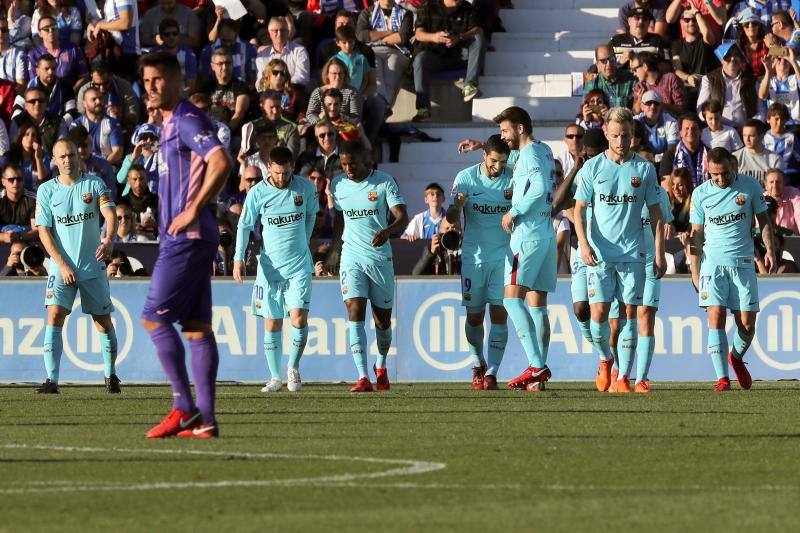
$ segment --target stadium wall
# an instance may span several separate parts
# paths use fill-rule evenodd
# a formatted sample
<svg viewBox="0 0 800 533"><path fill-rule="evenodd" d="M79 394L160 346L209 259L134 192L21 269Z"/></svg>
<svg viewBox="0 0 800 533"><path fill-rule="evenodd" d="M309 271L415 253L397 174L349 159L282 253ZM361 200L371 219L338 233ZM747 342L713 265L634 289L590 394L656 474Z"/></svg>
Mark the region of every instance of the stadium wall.
<svg viewBox="0 0 800 533"><path fill-rule="evenodd" d="M463 333L464 311L460 304L460 287L458 278L398 278L394 338L389 367L393 381L463 381L470 378L470 361ZM665 279L662 286L662 304L657 318L655 355L650 376L652 380L714 380L712 365L705 353L705 314L697 305L697 297L687 277ZM761 313L757 323L757 334L747 358L754 379L800 379L800 277L760 278ZM45 323L44 280L0 281L0 382L37 382L43 379L42 345ZM239 285L229 280L216 280L213 287L214 314L213 325L221 355L219 377L221 381L256 382L266 380L267 372L262 350L263 323L250 315L251 282ZM337 280L315 280L310 311L308 345L301 368L304 381L329 382L354 380L355 372L348 350L346 317ZM116 310L113 316L119 339L118 373L125 382L165 382L150 340L137 319L147 293L147 279L111 281L111 293ZM548 363L556 380L592 380L596 371L596 358L582 338L572 313L568 278L562 278L548 308L552 330ZM99 341L89 317L81 313L78 300L66 323L61 374L62 382L102 383L102 361ZM499 377L505 379L513 377L527 365L512 326L508 346ZM373 332L368 328L371 355L376 353ZM729 316L728 327L730 339L734 322ZM284 350L291 345L286 337Z"/></svg>

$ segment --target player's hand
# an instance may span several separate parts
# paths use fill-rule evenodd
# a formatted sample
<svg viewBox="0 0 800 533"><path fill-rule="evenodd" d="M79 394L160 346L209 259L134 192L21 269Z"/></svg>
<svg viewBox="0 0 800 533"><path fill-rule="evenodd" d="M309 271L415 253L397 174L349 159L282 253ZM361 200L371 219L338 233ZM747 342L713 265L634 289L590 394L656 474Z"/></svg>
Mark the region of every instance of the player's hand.
<svg viewBox="0 0 800 533"><path fill-rule="evenodd" d="M673 229L671 224L666 224L664 227L664 236L665 240L670 240L673 236Z"/></svg>
<svg viewBox="0 0 800 533"><path fill-rule="evenodd" d="M507 233L512 234L514 227L514 218L510 211L503 216L501 223L503 228Z"/></svg>
<svg viewBox="0 0 800 533"><path fill-rule="evenodd" d="M774 251L769 251L764 258L764 264L769 274L774 274L777 270L777 260Z"/></svg>
<svg viewBox="0 0 800 533"><path fill-rule="evenodd" d="M74 272L68 264L65 263L58 266L62 277L63 282L67 285L74 285L76 282L76 277Z"/></svg>
<svg viewBox="0 0 800 533"><path fill-rule="evenodd" d="M97 260L102 261L106 260L110 255L112 245L110 240L102 240L96 250L95 256Z"/></svg>
<svg viewBox="0 0 800 533"><path fill-rule="evenodd" d="M473 151L483 147L483 143L480 141L469 139L465 139L459 143L458 148L458 153L465 153Z"/></svg>
<svg viewBox="0 0 800 533"><path fill-rule="evenodd" d="M596 266L597 264L596 255L594 251L588 243L581 243L581 257L585 265L590 266Z"/></svg>
<svg viewBox="0 0 800 533"><path fill-rule="evenodd" d="M233 278L237 283L242 284L245 270L244 261L234 261L233 268Z"/></svg>
<svg viewBox="0 0 800 533"><path fill-rule="evenodd" d="M375 233L371 243L373 247L377 247L381 246L387 242L390 236L389 232L385 228Z"/></svg>
<svg viewBox="0 0 800 533"><path fill-rule="evenodd" d="M198 212L193 208L188 208L175 217L166 232L170 235L175 236L186 228L198 218Z"/></svg>
<svg viewBox="0 0 800 533"><path fill-rule="evenodd" d="M666 272L667 265L666 264L666 260L663 254L655 258L653 268L656 279L661 279Z"/></svg>

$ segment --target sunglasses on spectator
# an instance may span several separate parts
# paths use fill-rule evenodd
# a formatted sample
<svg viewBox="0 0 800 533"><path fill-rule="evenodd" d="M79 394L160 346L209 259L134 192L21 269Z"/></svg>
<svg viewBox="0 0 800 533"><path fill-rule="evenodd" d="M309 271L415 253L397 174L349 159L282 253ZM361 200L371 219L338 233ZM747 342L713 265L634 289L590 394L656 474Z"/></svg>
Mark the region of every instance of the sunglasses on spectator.
<svg viewBox="0 0 800 533"><path fill-rule="evenodd" d="M659 106L660 104L659 102L655 101L650 101L646 102L643 102L643 105L646 106Z"/></svg>
<svg viewBox="0 0 800 533"><path fill-rule="evenodd" d="M581 139L583 138L583 134L565 134L565 138L572 140L575 139Z"/></svg>
<svg viewBox="0 0 800 533"><path fill-rule="evenodd" d="M597 58L597 62L601 64L612 63L616 63L616 57L614 56L608 56L610 57L601 58Z"/></svg>
<svg viewBox="0 0 800 533"><path fill-rule="evenodd" d="M287 76L287 72L283 70L272 70L271 72L273 76Z"/></svg>
<svg viewBox="0 0 800 533"><path fill-rule="evenodd" d="M685 23L689 23L696 22L696 19L693 17L683 17L681 20Z"/></svg>
<svg viewBox="0 0 800 533"><path fill-rule="evenodd" d="M332 132L323 132L317 135L318 138L334 137L336 133Z"/></svg>
<svg viewBox="0 0 800 533"><path fill-rule="evenodd" d="M23 182L24 178L20 176L9 176L2 179L4 179L11 183L18 182Z"/></svg>
<svg viewBox="0 0 800 533"><path fill-rule="evenodd" d="M755 21L748 21L750 22L745 22L741 25L744 27L755 27L760 26L760 23Z"/></svg>
<svg viewBox="0 0 800 533"><path fill-rule="evenodd" d="M47 102L47 99L43 98L32 98L27 100L26 99L26 103L35 105L38 104L43 104Z"/></svg>
<svg viewBox="0 0 800 533"><path fill-rule="evenodd" d="M57 24L53 24L45 26L39 28L40 33L41 32L53 32L57 30L58 28Z"/></svg>
<svg viewBox="0 0 800 533"><path fill-rule="evenodd" d="M127 220L131 220L133 216L129 215L118 215L117 218L118 221Z"/></svg>

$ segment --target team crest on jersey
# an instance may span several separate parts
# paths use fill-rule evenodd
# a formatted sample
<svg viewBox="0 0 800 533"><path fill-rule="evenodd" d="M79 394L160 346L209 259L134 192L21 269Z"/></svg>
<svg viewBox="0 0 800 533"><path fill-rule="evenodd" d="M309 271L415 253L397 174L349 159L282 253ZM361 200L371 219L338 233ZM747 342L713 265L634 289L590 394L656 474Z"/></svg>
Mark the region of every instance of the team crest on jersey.
<svg viewBox="0 0 800 533"><path fill-rule="evenodd" d="M595 296L595 290L593 289L589 289L588 292L588 297L590 297L591 298Z"/></svg>
<svg viewBox="0 0 800 533"><path fill-rule="evenodd" d="M54 295L53 291L48 291L46 294L46 299L51 299L55 296Z"/></svg>
<svg viewBox="0 0 800 533"><path fill-rule="evenodd" d="M471 301L471 292L464 292L463 295L463 299L466 301Z"/></svg>
<svg viewBox="0 0 800 533"><path fill-rule="evenodd" d="M700 295L700 296L702 300L706 300L708 297L708 296L707 292L702 292Z"/></svg>
<svg viewBox="0 0 800 533"><path fill-rule="evenodd" d="M256 301L255 304L254 303L256 309L261 309L262 305L261 301Z"/></svg>
<svg viewBox="0 0 800 533"><path fill-rule="evenodd" d="M90 193L86 193L82 195L82 199L84 203L89 204L91 203L93 199L93 195Z"/></svg>
<svg viewBox="0 0 800 533"><path fill-rule="evenodd" d="M505 189L504 192L504 199L507 200L511 200L513 195L513 189Z"/></svg>
<svg viewBox="0 0 800 533"><path fill-rule="evenodd" d="M632 186L637 188L640 187L641 183L641 178L636 176L632 176L634 177L631 177L631 184Z"/></svg>
<svg viewBox="0 0 800 533"><path fill-rule="evenodd" d="M295 206L302 206L303 204L303 197L299 195L298 195L294 197L294 202Z"/></svg>
<svg viewBox="0 0 800 533"><path fill-rule="evenodd" d="M348 292L348 287L345 285L343 285L341 290L343 295L346 295Z"/></svg>
<svg viewBox="0 0 800 533"><path fill-rule="evenodd" d="M746 203L746 199L745 195L740 194L735 197L735 202L737 206L742 206Z"/></svg>
<svg viewBox="0 0 800 533"><path fill-rule="evenodd" d="M378 195L377 191L371 191L369 192L368 193L368 200L374 202L377 200Z"/></svg>

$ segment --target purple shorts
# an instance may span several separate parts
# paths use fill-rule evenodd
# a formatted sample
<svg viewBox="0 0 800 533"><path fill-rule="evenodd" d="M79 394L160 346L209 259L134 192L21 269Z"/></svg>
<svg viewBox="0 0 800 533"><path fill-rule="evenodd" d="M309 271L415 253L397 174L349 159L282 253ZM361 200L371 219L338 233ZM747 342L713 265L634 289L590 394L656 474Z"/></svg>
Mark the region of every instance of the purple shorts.
<svg viewBox="0 0 800 533"><path fill-rule="evenodd" d="M185 239L162 244L154 269L141 318L149 321L165 323L196 321L205 324L211 324L212 314L211 277L217 246L209 241Z"/></svg>

